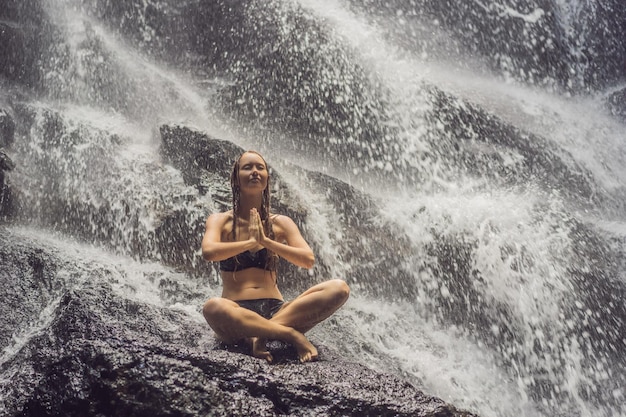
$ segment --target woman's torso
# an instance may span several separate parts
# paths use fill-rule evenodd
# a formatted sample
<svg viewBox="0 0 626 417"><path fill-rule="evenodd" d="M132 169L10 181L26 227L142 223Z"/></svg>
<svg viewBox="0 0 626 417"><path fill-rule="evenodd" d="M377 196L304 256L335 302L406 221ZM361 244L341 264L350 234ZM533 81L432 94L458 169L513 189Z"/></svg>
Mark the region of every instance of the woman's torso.
<svg viewBox="0 0 626 417"><path fill-rule="evenodd" d="M221 276L223 283L222 297L234 300L247 300L265 298L283 299L277 285L277 275L275 270L270 270L263 267L247 267L243 269L236 268L235 271L221 271ZM233 217L232 212L224 214L227 216L221 231L221 241L233 241L232 229L233 227ZM237 231L236 238L238 241L245 240L249 237L248 230L248 221L238 218L237 223ZM260 255L260 251L264 249L260 244L259 246L250 250L250 254L245 254L241 256L255 256ZM280 241L281 237L281 229L278 225L273 225L274 239Z"/></svg>

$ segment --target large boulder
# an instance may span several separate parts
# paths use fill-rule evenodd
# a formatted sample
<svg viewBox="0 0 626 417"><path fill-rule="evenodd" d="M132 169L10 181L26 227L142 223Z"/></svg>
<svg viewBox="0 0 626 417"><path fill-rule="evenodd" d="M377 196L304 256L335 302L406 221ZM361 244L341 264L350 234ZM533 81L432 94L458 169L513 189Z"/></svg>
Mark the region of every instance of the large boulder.
<svg viewBox="0 0 626 417"><path fill-rule="evenodd" d="M320 359L314 363L299 364L295 350L278 342L270 344L278 363L271 365L243 353L238 348L227 349L216 342L207 326L202 324L188 313L127 298L112 288L106 268L89 268L75 259L61 258L56 252L32 246L42 244L34 240L16 245L18 236L0 228L0 258L4 267L0 270L0 282L13 290L2 294L0 310L6 318L17 311L25 312L9 322L4 321L0 345L8 353L0 366L0 376L12 382L0 386L0 409L5 416L154 416L188 416L209 415L232 416L318 415L339 416L469 416L473 415L425 394L398 377L373 371L361 365L344 361L337 353L324 346L319 347ZM14 274L21 275L21 289L16 287ZM11 337L12 333L21 334L21 338Z"/></svg>
<svg viewBox="0 0 626 417"><path fill-rule="evenodd" d="M272 169L272 210L277 213L288 215L297 223L316 254L317 258L314 275L328 278L333 273L328 263L342 263L345 268L342 278L349 282L352 287L376 296L390 296L399 292L409 299L416 296L416 286L404 261L412 249L404 233L379 219L379 202L348 184L325 174L296 167L292 167L298 177L315 193L325 195L324 204L334 211L335 225L330 247L326 246L310 232L313 208L307 205L297 190L283 179L281 172ZM231 209L229 177L232 164L243 149L229 142L220 140L183 126L164 126L160 129L162 144L161 150L166 162L180 170L187 184L196 187L201 193L208 193L221 211ZM280 263L279 272L291 290L303 290L311 285L311 277L306 271L286 263ZM324 252L332 252L332 259L323 257ZM367 277L385 277L378 280Z"/></svg>
<svg viewBox="0 0 626 417"><path fill-rule="evenodd" d="M499 117L468 101L460 99L436 88L431 88L430 100L432 107L426 114L433 137L439 138L439 145L450 162L450 165L467 175L474 177L486 177L502 187L523 189L538 184L548 189L557 190L568 199L583 206L599 202L621 208L623 204L622 198L602 191L589 171L577 161L572 154L560 148L547 138L529 132L508 123Z"/></svg>
<svg viewBox="0 0 626 417"><path fill-rule="evenodd" d="M118 155L128 139L67 118L66 114L47 108L21 104L14 106L16 128L20 135L32 138L30 145L21 140L16 146L24 164L32 175L21 179L20 184L32 191L23 195L18 220L28 222L35 218L43 225L105 246L138 259L154 260L178 268L198 277L217 276L214 266L204 261L199 254L206 216L215 210L224 211L231 207L229 176L233 161L244 149L232 143L183 126L165 125L160 128L160 150L164 161L150 161L141 166L142 178L159 178L172 166L178 170L187 186L169 190L163 195L145 191L143 183L129 183L137 169ZM294 167L298 178L306 185L325 195L323 204L336 213L337 225L330 239L316 236L311 219L311 205L297 187L282 177L282 170L272 169L272 211L290 216L298 225L318 256L313 275L287 263L281 263L280 270L288 294L302 291L320 278L343 278L354 287L374 295L397 294L398 287L409 298L416 295L415 282L404 260L410 253L410 245L403 232L379 219L379 202L348 184L324 174ZM112 194L98 192L107 187L118 190ZM342 271L331 268L331 264L343 264ZM46 152L30 152L32 146L40 148ZM374 276L385 277L385 280L369 280ZM152 211L146 215L146 207L151 207Z"/></svg>

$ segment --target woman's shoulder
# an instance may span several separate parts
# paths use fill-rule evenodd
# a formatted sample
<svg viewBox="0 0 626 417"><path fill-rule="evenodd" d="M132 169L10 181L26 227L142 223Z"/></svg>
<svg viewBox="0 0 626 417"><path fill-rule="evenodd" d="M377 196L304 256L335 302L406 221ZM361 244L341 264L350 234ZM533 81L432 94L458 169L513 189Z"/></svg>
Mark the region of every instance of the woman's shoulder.
<svg viewBox="0 0 626 417"><path fill-rule="evenodd" d="M209 215L206 221L207 225L224 225L230 221L232 222L233 218L233 214L232 210L225 212L219 212L213 213Z"/></svg>
<svg viewBox="0 0 626 417"><path fill-rule="evenodd" d="M295 227L297 227L295 223L289 216L282 214L272 214L271 217L272 225L277 227L283 230L288 229Z"/></svg>
<svg viewBox="0 0 626 417"><path fill-rule="evenodd" d="M282 223L286 221L291 221L291 218L286 215L282 214L278 214L272 213L270 216L270 218L273 224L278 224Z"/></svg>

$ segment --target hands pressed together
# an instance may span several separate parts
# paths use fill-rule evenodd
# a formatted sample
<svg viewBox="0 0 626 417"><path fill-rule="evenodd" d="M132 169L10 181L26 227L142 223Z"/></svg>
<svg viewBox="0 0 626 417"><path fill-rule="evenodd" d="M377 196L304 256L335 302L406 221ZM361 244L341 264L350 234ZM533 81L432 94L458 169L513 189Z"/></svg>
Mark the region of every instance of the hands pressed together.
<svg viewBox="0 0 626 417"><path fill-rule="evenodd" d="M250 217L248 229L250 238L254 240L259 244L264 245L266 238L263 227L263 224L259 213L256 208L252 208L250 212Z"/></svg>

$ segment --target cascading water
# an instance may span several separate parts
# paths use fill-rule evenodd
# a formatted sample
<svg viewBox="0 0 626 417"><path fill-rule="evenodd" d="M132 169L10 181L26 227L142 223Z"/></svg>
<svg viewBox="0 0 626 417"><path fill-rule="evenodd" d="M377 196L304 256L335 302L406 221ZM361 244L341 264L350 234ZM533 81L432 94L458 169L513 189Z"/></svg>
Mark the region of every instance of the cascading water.
<svg viewBox="0 0 626 417"><path fill-rule="evenodd" d="M309 211L305 230L326 273L349 281L353 297L336 317L313 331L313 338L370 367L399 374L425 391L484 416L624 416L626 320L624 261L626 239L624 123L611 117L600 101L625 75L610 65L604 86L588 60L598 31L576 18L595 7L575 1L427 2L335 2L327 1L215 2L142 0L119 6L110 1L58 0L42 7L49 48L42 48L33 94L20 84L10 86L0 101L14 107L23 128L10 152L17 166L10 178L26 203L16 219L39 229L37 234L15 224L13 232L63 251L83 252L89 263L102 263L120 295L189 312L190 320L201 320L199 308L203 298L220 292L215 272L200 260L192 239L188 248L171 248L171 218L182 218L183 236L201 237L204 218L224 205L185 183L180 172L161 159L157 129L162 124L181 124L262 152ZM304 171L319 171L354 188L331 191ZM376 201L367 214L354 208L359 194ZM3 361L20 346L18 342L4 348ZM361 251L343 249L356 241ZM454 26L469 21L462 34ZM27 327L15 333L28 338Z"/></svg>

